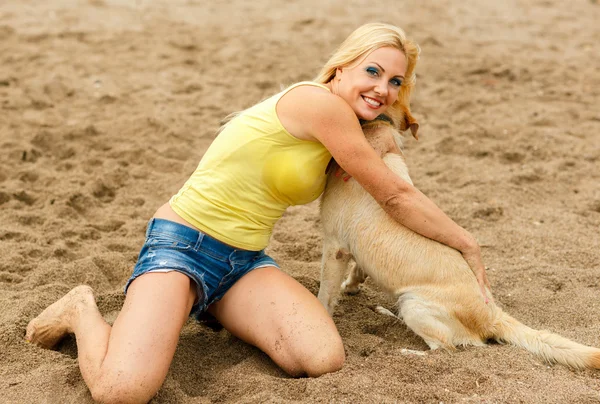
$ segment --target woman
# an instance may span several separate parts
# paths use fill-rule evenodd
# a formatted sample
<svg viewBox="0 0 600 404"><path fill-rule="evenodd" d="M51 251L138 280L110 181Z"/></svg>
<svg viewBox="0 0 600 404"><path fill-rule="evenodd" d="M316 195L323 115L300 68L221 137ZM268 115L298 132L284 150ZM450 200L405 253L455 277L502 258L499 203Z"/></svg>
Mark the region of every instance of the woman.
<svg viewBox="0 0 600 404"><path fill-rule="evenodd" d="M290 375L317 376L340 369L345 359L342 341L332 320L314 295L285 273L264 252L274 225L289 205L307 203L317 198L324 189L326 168L331 157L372 195L393 218L414 231L461 251L476 275L482 287L487 283L478 245L471 235L451 220L420 192L393 174L368 144L361 131L359 120L372 120L385 112L407 111L411 91L415 81L414 70L420 49L399 28L383 24L366 24L351 34L330 59L314 82L299 83L235 116L221 131L186 184L168 203L159 208L148 226L147 237L132 276L126 286L126 301L112 328L100 316L90 287L78 286L28 324L26 339L44 347L51 347L68 332L76 335L81 373L95 400L106 402L146 402L157 392L164 380L175 351L180 331L188 316L208 311L232 334L264 351Z"/></svg>

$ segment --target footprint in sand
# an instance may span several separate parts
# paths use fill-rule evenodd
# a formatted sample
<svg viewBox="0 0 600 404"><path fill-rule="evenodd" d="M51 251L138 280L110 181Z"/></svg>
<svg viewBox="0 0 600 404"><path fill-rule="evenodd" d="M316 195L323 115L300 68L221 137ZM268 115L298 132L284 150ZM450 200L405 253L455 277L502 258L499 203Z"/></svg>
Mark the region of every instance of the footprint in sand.
<svg viewBox="0 0 600 404"><path fill-rule="evenodd" d="M496 221L500 219L504 215L504 211L502 207L487 207L485 208L479 209L472 213L472 217L481 219L489 221Z"/></svg>
<svg viewBox="0 0 600 404"><path fill-rule="evenodd" d="M511 182L518 185L531 184L536 183L542 181L543 178L539 175L534 173L528 173L514 176L511 178Z"/></svg>
<svg viewBox="0 0 600 404"><path fill-rule="evenodd" d="M517 152L513 152L507 151L509 152L505 152L501 155L501 159L503 163L508 163L506 164L515 163L519 163L525 160L526 156L524 154Z"/></svg>
<svg viewBox="0 0 600 404"><path fill-rule="evenodd" d="M7 203L11 198L11 197L8 193L4 192L0 192L0 205Z"/></svg>
<svg viewBox="0 0 600 404"><path fill-rule="evenodd" d="M116 195L115 189L114 188L103 183L99 181L93 187L92 193L94 197L105 203L108 203L113 201Z"/></svg>
<svg viewBox="0 0 600 404"><path fill-rule="evenodd" d="M68 206L72 208L80 214L85 214L89 207L93 207L94 203L92 199L88 196L81 193L76 193L71 195L66 203Z"/></svg>
<svg viewBox="0 0 600 404"><path fill-rule="evenodd" d="M47 219L42 216L37 215L33 214L25 214L17 217L18 222L23 225L26 226L30 226L34 227L43 225Z"/></svg>
<svg viewBox="0 0 600 404"><path fill-rule="evenodd" d="M35 197L31 194L24 191L20 191L20 192L13 194L14 199L15 199L29 206L33 205L37 199L36 197Z"/></svg>
<svg viewBox="0 0 600 404"><path fill-rule="evenodd" d="M25 182L31 183L36 182L39 178L39 174L36 170L32 170L30 171L24 171L19 174L18 177L20 181Z"/></svg>

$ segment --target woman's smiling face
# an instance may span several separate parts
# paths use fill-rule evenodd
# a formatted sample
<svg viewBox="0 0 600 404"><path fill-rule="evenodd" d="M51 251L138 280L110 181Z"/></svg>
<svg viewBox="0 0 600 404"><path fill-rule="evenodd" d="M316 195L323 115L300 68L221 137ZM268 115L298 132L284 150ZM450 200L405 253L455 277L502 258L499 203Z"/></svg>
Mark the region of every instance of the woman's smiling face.
<svg viewBox="0 0 600 404"><path fill-rule="evenodd" d="M407 63L405 55L398 49L391 47L381 47L368 54L356 66L338 68L332 86L334 93L340 96L349 104L360 119L372 120L382 113L397 100L399 91L406 71Z"/></svg>

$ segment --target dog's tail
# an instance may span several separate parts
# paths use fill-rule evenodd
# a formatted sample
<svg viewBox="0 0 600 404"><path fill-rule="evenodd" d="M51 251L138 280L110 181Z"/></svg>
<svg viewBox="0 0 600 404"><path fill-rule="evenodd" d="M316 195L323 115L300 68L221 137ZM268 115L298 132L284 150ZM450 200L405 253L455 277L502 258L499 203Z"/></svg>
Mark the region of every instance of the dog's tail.
<svg viewBox="0 0 600 404"><path fill-rule="evenodd" d="M495 333L494 338L499 342L506 342L525 349L541 357L549 363L558 363L572 368L579 369L587 368L596 369L600 369L600 349L586 346L575 342L548 331L541 331L535 330L521 323L502 311L495 325Z"/></svg>

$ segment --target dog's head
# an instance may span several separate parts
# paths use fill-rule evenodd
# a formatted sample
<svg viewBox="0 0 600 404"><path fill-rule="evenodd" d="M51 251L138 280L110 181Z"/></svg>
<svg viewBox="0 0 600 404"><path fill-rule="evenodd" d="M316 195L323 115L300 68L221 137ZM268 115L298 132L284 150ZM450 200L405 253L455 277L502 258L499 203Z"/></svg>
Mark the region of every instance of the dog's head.
<svg viewBox="0 0 600 404"><path fill-rule="evenodd" d="M400 105L400 108L389 109L386 113L392 120L394 124L399 130L403 132L410 129L412 136L418 141L418 133L419 125L417 120L413 116L411 112L409 107L405 105Z"/></svg>
<svg viewBox="0 0 600 404"><path fill-rule="evenodd" d="M416 119L413 117L409 108L402 105L399 110L388 110L384 115L380 115L377 119L370 121L360 121L363 132L371 147L383 157L390 149L389 142L392 141L396 144L397 150L401 151L403 147L400 131L405 131L410 129L413 137L418 141L418 133L419 125ZM338 166L333 157L325 170L328 173L334 172Z"/></svg>
<svg viewBox="0 0 600 404"><path fill-rule="evenodd" d="M374 150L382 157L392 150L396 150L397 153L402 153L403 143L401 134L398 129L398 126L387 116L383 116L379 115L378 119L361 123L362 130L366 139ZM392 145L395 144L395 148Z"/></svg>
<svg viewBox="0 0 600 404"><path fill-rule="evenodd" d="M375 119L371 121L361 121L361 127L366 138L369 142L371 146L383 156L389 149L389 145L388 141L392 138L396 144L398 150L402 151L403 145L401 132L410 129L411 133L416 140L418 140L418 133L419 125L416 119L413 117L409 108L401 104L400 108L389 109L384 114L380 115Z"/></svg>

